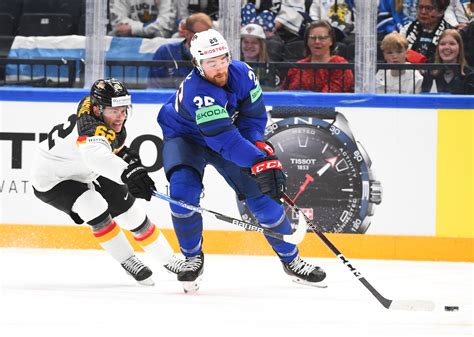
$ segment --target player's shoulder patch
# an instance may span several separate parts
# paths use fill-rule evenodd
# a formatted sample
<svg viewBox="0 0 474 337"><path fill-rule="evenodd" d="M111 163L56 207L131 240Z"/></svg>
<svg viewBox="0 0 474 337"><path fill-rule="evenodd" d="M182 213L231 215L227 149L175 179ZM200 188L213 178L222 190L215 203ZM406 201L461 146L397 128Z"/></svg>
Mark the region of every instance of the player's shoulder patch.
<svg viewBox="0 0 474 337"><path fill-rule="evenodd" d="M77 110L77 116L78 118L85 114L92 115L91 102L90 96L87 96L83 98L79 104Z"/></svg>
<svg viewBox="0 0 474 337"><path fill-rule="evenodd" d="M229 69L231 81L231 87L238 92L239 99L243 100L244 99L249 97L253 104L262 94L262 90L259 83L258 79L253 69L249 65L244 62L238 61L233 61Z"/></svg>
<svg viewBox="0 0 474 337"><path fill-rule="evenodd" d="M86 136L79 136L76 141L76 145L79 146L84 145L88 143L91 144L91 143L96 144L98 143L106 146L110 148L111 147L109 142L105 137L101 136L94 136L90 137Z"/></svg>

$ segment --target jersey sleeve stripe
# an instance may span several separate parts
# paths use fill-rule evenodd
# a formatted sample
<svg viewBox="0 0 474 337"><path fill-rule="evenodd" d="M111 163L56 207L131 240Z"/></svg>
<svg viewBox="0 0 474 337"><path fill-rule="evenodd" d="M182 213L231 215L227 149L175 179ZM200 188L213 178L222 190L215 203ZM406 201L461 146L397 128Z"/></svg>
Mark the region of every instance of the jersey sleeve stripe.
<svg viewBox="0 0 474 337"><path fill-rule="evenodd" d="M86 136L80 136L77 138L76 145L78 145L85 144L87 140L88 137Z"/></svg>

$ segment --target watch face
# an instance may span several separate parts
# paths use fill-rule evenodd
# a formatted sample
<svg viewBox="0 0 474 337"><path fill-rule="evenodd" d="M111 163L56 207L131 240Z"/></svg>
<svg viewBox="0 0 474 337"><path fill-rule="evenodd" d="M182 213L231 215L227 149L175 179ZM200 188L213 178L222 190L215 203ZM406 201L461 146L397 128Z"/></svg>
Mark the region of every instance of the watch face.
<svg viewBox="0 0 474 337"><path fill-rule="evenodd" d="M298 118L299 123L295 123L296 118L290 118L274 124L267 129L267 138L273 145L287 175L287 194L302 211L324 232L333 232L360 233L365 232L368 226L368 219L364 222L368 213L369 183L369 175L367 166L357 146L352 139L334 125L322 120L311 118ZM290 209L287 213L293 223L297 223L298 215Z"/></svg>

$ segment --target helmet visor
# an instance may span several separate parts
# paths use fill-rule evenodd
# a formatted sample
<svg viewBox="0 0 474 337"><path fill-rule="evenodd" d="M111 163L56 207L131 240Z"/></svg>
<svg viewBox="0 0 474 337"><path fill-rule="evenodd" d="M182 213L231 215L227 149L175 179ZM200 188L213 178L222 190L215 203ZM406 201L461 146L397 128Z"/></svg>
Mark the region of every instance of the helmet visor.
<svg viewBox="0 0 474 337"><path fill-rule="evenodd" d="M224 58L219 56L209 59L205 59L201 61L201 65L202 69L206 72L214 71L219 69L226 68L229 66L230 62L230 58L229 54L226 54Z"/></svg>

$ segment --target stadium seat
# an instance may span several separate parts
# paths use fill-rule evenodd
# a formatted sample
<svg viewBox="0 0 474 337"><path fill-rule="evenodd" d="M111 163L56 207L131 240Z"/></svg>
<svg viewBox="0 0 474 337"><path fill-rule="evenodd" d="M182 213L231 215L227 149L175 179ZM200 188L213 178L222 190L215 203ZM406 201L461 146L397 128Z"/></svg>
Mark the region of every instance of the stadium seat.
<svg viewBox="0 0 474 337"><path fill-rule="evenodd" d="M341 42L336 42L336 54L343 57L348 60L348 47L345 43Z"/></svg>
<svg viewBox="0 0 474 337"><path fill-rule="evenodd" d="M67 14L71 15L73 22L74 27L73 28L75 34L78 29L79 20L82 15L85 14L85 0L24 0L23 11L24 14L37 13L50 13Z"/></svg>
<svg viewBox="0 0 474 337"><path fill-rule="evenodd" d="M10 49L15 37L13 36L0 36L0 58L7 58L9 53ZM4 83L5 79L5 65L1 64L3 65L0 65L0 84Z"/></svg>
<svg viewBox="0 0 474 337"><path fill-rule="evenodd" d="M0 13L8 13L13 16L17 21L20 16L21 16L22 10L23 1L21 0L1 0L0 3Z"/></svg>
<svg viewBox="0 0 474 337"><path fill-rule="evenodd" d="M347 44L346 53L346 58L349 62L353 62L355 57L355 42L354 42Z"/></svg>
<svg viewBox="0 0 474 337"><path fill-rule="evenodd" d="M10 36L15 34L15 25L14 18L11 14L7 13L0 13L0 35L3 35Z"/></svg>
<svg viewBox="0 0 474 337"><path fill-rule="evenodd" d="M82 14L78 22L77 34L80 35L84 35L85 37L85 14Z"/></svg>
<svg viewBox="0 0 474 337"><path fill-rule="evenodd" d="M0 58L4 58L8 57L9 52L12 44L15 37L13 36L0 36Z"/></svg>
<svg viewBox="0 0 474 337"><path fill-rule="evenodd" d="M285 61L292 62L303 59L305 56L305 42L302 40L297 40L285 44L284 53L284 57Z"/></svg>
<svg viewBox="0 0 474 337"><path fill-rule="evenodd" d="M354 62L355 56L355 42L353 42L347 45L346 54L347 55L346 59L350 62ZM384 62L383 54L380 48L380 46L381 42L377 42L377 62Z"/></svg>
<svg viewBox="0 0 474 337"><path fill-rule="evenodd" d="M280 62L284 61L283 56L284 45L282 41L275 39L266 39L265 42L270 60L274 62Z"/></svg>
<svg viewBox="0 0 474 337"><path fill-rule="evenodd" d="M18 35L25 36L51 36L70 35L74 33L73 26L73 20L70 14L43 13L37 13L35 14L23 14L20 20L18 31Z"/></svg>

